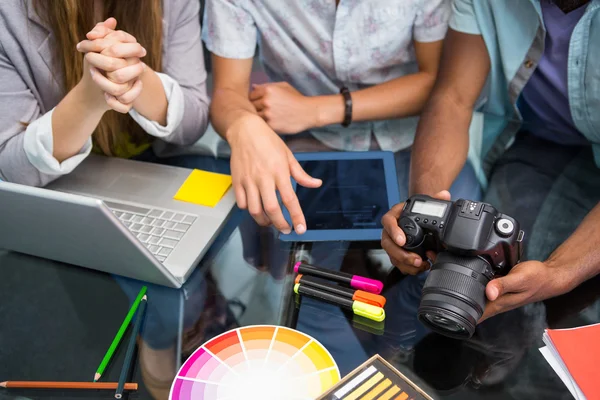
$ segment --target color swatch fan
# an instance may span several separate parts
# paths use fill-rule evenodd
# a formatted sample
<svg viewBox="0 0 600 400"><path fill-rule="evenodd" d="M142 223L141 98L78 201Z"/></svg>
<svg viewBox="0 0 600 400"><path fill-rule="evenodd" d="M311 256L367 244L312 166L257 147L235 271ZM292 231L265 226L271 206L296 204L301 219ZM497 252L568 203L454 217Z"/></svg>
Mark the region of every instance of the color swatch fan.
<svg viewBox="0 0 600 400"><path fill-rule="evenodd" d="M249 326L227 332L210 340L197 350L183 365L171 389L170 400L188 400L192 399L215 400L232 400L236 399L259 400L314 399L334 385L340 380L339 370L331 355L318 341L296 330L275 326Z"/></svg>

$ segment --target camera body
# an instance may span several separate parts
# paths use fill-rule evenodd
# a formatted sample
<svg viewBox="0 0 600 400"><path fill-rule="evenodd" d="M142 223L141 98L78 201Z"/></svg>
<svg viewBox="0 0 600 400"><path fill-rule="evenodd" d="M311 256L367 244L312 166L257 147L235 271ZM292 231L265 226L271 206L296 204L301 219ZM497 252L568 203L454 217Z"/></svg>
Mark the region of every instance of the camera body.
<svg viewBox="0 0 600 400"><path fill-rule="evenodd" d="M425 259L425 251L433 251L439 253L423 288L423 295L419 309L419 319L430 328L451 337L466 338L471 337L485 306L485 287L494 277L507 274L513 266L520 262L522 251L523 232L515 219L499 212L490 204L461 199L454 202L434 199L425 195L415 195L406 201L399 223L406 236L405 249L420 255Z"/></svg>
<svg viewBox="0 0 600 400"><path fill-rule="evenodd" d="M502 275L509 272L511 268L519 262L521 257L521 244L523 235L516 220L509 216L500 213L491 205L484 203L461 199L454 202L434 199L425 195L415 195L405 203L399 225L406 235L407 240L404 248L422 256L429 250L436 252L448 251L454 254L469 257L481 257L486 259L490 266L490 270L485 272L491 280L496 273Z"/></svg>

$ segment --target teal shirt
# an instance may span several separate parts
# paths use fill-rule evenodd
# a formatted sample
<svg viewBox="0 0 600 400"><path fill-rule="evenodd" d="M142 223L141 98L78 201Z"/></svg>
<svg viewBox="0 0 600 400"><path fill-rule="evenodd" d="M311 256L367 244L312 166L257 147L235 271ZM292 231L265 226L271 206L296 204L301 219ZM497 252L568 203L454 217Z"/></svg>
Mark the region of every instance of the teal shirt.
<svg viewBox="0 0 600 400"><path fill-rule="evenodd" d="M455 0L450 25L453 30L465 33L482 35L487 47L491 62L491 70L477 110L484 114L480 132L471 131L469 157L483 185L493 165L511 142L521 125L521 116L517 108L517 101L544 52L545 29L539 0ZM577 129L592 143L596 163L600 168L600 0L591 0L585 13L574 29L570 42L568 66L568 97L572 116Z"/></svg>

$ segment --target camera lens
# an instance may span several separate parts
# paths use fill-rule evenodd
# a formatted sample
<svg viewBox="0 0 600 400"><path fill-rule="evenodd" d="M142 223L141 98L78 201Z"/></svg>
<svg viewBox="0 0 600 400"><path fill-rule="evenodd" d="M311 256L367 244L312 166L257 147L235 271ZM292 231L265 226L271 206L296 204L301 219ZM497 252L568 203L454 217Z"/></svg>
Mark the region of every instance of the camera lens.
<svg viewBox="0 0 600 400"><path fill-rule="evenodd" d="M465 328L458 323L444 317L437 315L426 313L423 316L428 322L441 328L447 331L454 332L458 333L465 332Z"/></svg>
<svg viewBox="0 0 600 400"><path fill-rule="evenodd" d="M482 316L485 305L485 287L491 276L491 268L488 262L478 257L463 257L445 252L439 254L424 284L421 301L418 311L418 318L426 326L436 332L450 337L462 339L470 338L474 334L478 319Z"/></svg>

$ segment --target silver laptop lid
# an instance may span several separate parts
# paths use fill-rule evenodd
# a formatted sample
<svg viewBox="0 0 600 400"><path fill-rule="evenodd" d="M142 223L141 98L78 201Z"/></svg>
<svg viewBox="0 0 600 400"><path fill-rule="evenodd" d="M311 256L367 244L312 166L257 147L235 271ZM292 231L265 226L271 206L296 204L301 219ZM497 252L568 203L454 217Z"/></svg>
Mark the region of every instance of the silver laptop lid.
<svg viewBox="0 0 600 400"><path fill-rule="evenodd" d="M1 182L0 187L0 248L116 274L171 287L180 287L181 283L163 266L148 251L114 216L110 210L99 200L71 194Z"/></svg>

